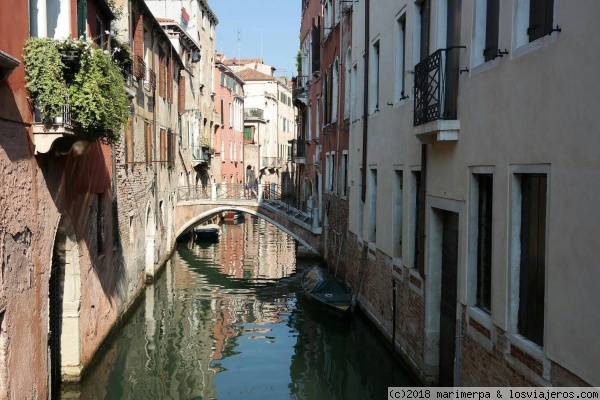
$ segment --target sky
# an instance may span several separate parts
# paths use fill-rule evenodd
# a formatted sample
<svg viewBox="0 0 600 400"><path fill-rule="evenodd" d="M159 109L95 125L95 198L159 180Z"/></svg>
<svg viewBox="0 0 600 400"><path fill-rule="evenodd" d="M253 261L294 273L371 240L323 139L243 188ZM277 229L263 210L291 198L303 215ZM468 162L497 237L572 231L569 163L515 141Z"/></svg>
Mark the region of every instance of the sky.
<svg viewBox="0 0 600 400"><path fill-rule="evenodd" d="M295 64L296 60L296 55L300 45L299 41L301 10L301 0L209 0L208 3L220 22L216 27L216 49L218 53L224 53L228 59L235 58L263 58L265 63L276 67L275 75L291 77L297 75ZM240 40L238 41L238 30Z"/></svg>

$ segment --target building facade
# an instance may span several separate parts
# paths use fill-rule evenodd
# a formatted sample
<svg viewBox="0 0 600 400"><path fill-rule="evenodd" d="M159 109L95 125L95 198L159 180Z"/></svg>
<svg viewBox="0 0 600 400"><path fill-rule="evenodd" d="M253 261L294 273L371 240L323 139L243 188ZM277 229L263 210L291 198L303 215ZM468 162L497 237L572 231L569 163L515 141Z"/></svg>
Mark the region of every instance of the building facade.
<svg viewBox="0 0 600 400"><path fill-rule="evenodd" d="M283 78L274 77L275 68L264 63L262 59L224 59L223 64L231 68L245 83L244 119L246 164L252 166L258 179L266 188L279 194L289 190L292 186L291 179L291 168L289 156L291 152L291 141L296 137L295 108L292 103L292 94L291 85Z"/></svg>
<svg viewBox="0 0 600 400"><path fill-rule="evenodd" d="M217 127L214 138L216 145L213 166L213 176L216 183L233 185L243 185L245 181L244 146L244 81L229 68L221 63L218 57L215 67L215 97L220 118L217 122Z"/></svg>
<svg viewBox="0 0 600 400"><path fill-rule="evenodd" d="M350 106L350 214L347 240L348 280L358 292L362 307L406 361L425 382L436 382L443 386L527 386L597 386L600 380L597 360L600 352L595 339L599 322L583 311L599 299L593 284L598 278L592 250L600 245L594 224L596 187L588 185L598 176L597 145L580 146L593 131L591 106L598 80L592 65L599 48L592 37L584 50L575 43L595 26L587 16L598 14L598 4L590 1L575 5L561 1L427 1L366 1L353 4ZM576 70L581 85L563 77Z"/></svg>
<svg viewBox="0 0 600 400"><path fill-rule="evenodd" d="M215 93L216 88L214 79L216 27L218 23L218 19L208 4L207 0L189 0L177 2L165 0L148 0L146 4L157 19L172 19L181 26L189 36L200 48L194 56L196 65L194 75L189 83L191 87L195 88L193 104L187 103L188 113L193 113L195 121L189 125L192 131L191 138L192 158L191 162L195 173L194 185L202 187L208 185L214 178L211 168L211 159L217 145L214 141L215 134L220 117L216 108Z"/></svg>

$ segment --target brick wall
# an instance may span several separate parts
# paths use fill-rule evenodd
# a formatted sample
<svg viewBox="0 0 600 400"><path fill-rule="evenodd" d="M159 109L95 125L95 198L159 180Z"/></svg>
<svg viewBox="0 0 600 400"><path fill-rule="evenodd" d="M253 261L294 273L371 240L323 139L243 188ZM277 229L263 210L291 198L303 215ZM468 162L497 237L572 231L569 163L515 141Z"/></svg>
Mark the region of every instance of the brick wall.
<svg viewBox="0 0 600 400"><path fill-rule="evenodd" d="M392 307L393 293L392 278L396 285L396 332L395 336L396 346L396 351L413 371L413 373L424 381L431 380L427 375L423 357L424 351L424 301L423 294L424 283L415 271L404 267L393 266L391 257L382 252L375 249L367 249L363 256L363 244L359 242L354 234L348 233L346 244L346 253L347 267L346 279L355 291L360 288L359 301L361 306L373 321L376 326L380 326L385 341L390 342L392 337L393 315ZM361 268L361 260L365 261ZM364 246L369 246L365 241Z"/></svg>

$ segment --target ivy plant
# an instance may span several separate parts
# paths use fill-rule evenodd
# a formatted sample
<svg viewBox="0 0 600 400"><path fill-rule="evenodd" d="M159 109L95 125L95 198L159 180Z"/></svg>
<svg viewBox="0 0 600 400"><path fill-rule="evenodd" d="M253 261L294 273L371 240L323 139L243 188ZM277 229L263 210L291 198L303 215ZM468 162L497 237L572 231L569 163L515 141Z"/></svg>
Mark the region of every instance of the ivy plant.
<svg viewBox="0 0 600 400"><path fill-rule="evenodd" d="M42 114L42 119L55 117L60 115L67 98L67 89L63 73L65 67L58 49L54 44L52 39L44 38L29 39L26 43L24 59L26 74L26 87L29 91L31 98L39 107Z"/></svg>
<svg viewBox="0 0 600 400"><path fill-rule="evenodd" d="M93 41L82 39L58 41L44 38L31 38L25 44L25 65L27 85L32 101L41 109L44 118L61 115L63 105L67 104L71 106L72 120L78 133L92 140L102 140L108 143L114 143L119 137L121 129L127 119L129 102L124 86L123 75L118 63L114 61L110 53L94 47Z"/></svg>

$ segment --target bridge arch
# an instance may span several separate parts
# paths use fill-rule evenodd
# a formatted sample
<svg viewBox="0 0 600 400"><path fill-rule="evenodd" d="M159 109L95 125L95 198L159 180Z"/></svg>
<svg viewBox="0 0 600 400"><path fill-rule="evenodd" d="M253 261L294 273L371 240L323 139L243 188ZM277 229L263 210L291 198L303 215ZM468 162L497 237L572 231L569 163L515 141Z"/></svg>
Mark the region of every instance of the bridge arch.
<svg viewBox="0 0 600 400"><path fill-rule="evenodd" d="M315 254L319 253L312 245L280 223L264 214L251 208L236 206L235 207L229 206L219 206L198 214L196 216L189 220L180 227L176 233L176 237L178 237L182 234L187 231L195 225L203 221L216 214L219 214L225 211L241 211L258 217L270 223L291 236L310 251Z"/></svg>

